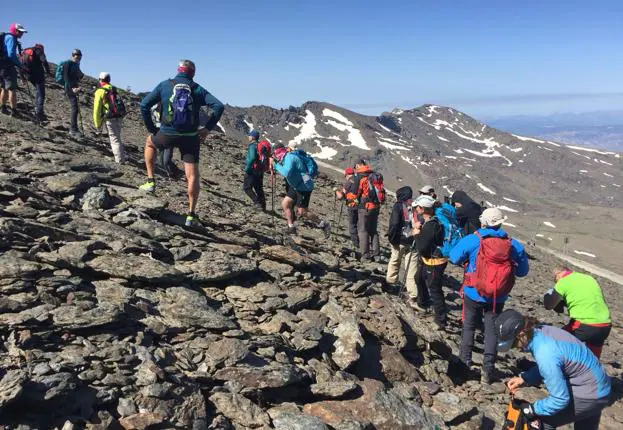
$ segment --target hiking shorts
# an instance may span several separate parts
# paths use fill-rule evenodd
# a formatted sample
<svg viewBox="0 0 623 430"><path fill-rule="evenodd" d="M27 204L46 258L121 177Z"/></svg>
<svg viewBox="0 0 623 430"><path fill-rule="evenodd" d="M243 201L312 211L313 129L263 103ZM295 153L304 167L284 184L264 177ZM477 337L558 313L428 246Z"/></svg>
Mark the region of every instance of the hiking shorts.
<svg viewBox="0 0 623 430"><path fill-rule="evenodd" d="M307 209L309 205L312 191L306 192L302 192L298 191L291 187L286 183L286 195L293 200L296 207Z"/></svg>
<svg viewBox="0 0 623 430"><path fill-rule="evenodd" d="M168 149L175 147L179 148L182 161L185 163L196 164L199 162L200 146L200 139L198 135L187 136L181 135L167 135L159 132L154 136L152 136L152 141L157 150Z"/></svg>
<svg viewBox="0 0 623 430"><path fill-rule="evenodd" d="M0 89L17 90L17 72L16 67L13 63L8 64L4 63L0 65Z"/></svg>

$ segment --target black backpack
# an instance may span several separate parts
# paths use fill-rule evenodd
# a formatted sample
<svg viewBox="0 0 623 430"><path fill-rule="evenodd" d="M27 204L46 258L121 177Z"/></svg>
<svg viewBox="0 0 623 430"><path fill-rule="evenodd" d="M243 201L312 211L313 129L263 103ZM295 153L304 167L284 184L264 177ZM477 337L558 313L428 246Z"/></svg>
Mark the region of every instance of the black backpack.
<svg viewBox="0 0 623 430"><path fill-rule="evenodd" d="M113 87L109 90L104 88L105 94L105 99L108 104L108 110L106 116L106 118L110 119L115 118L121 118L125 116L127 112L124 101L119 94L116 87Z"/></svg>
<svg viewBox="0 0 623 430"><path fill-rule="evenodd" d="M0 32L0 61L1 61L8 57L8 54L6 52L5 38L8 33L2 32Z"/></svg>

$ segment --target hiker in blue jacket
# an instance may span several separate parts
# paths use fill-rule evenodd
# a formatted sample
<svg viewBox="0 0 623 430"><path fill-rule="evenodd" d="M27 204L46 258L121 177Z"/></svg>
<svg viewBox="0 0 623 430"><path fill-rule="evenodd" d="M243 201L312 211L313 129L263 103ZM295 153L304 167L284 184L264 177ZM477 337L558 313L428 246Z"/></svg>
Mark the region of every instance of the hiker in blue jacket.
<svg viewBox="0 0 623 430"><path fill-rule="evenodd" d="M190 227L197 225L199 217L195 214L200 187L199 166L200 142L212 128L216 126L224 110L224 105L201 86L193 81L196 69L194 63L189 60L181 60L178 65L177 74L174 79L168 79L162 82L149 94L142 101L140 105L141 115L147 129L150 134L146 139L144 155L147 173L147 182L138 188L148 192L154 192L156 188L154 176L154 170L156 159L156 149L179 148L188 184L188 191L189 211L186 217L185 226ZM162 103L161 127L157 128L152 120L151 108L158 103ZM206 122L204 128L200 129L200 110L201 106L208 106L211 110L211 114Z"/></svg>
<svg viewBox="0 0 623 430"><path fill-rule="evenodd" d="M472 234L465 237L450 251L449 260L452 264L463 266L466 262L463 290L463 325L460 352L460 359L465 368L465 374L471 374L472 358L475 330L477 326L483 324L484 318L484 347L483 368L481 376L481 382L488 385L494 379L497 341L494 329L496 315L502 311L508 296L504 295L495 298L495 307L493 299L482 297L474 287L471 277L476 271L476 262L482 238L493 237L508 238L507 234L502 228L503 222L507 219L499 208L489 208L484 211L480 217L481 227L476 233L480 235ZM511 243L511 259L515 265L515 276L520 277L526 276L529 270L528 257L521 243L512 238Z"/></svg>
<svg viewBox="0 0 623 430"><path fill-rule="evenodd" d="M538 385L543 382L548 392L548 396L533 403L523 403L520 412L529 420L541 420L543 430L551 430L561 426L573 423L576 430L598 430L602 410L607 406L611 390L611 381L598 359L587 347L584 343L568 332L556 327L541 325L532 317L525 317L515 310L506 310L497 317L495 330L499 335L498 350L502 352L515 348L530 352L536 361L536 366L516 377L511 378L506 384L512 395L523 385Z"/></svg>
<svg viewBox="0 0 623 430"><path fill-rule="evenodd" d="M19 58L20 50L19 39L28 31L20 24L14 23L10 25L8 33L2 33L0 41L0 110L2 114L13 116L17 116L16 106L17 104L16 94L17 86L17 69L21 67ZM7 100L10 106L10 112L6 106Z"/></svg>
<svg viewBox="0 0 623 430"><path fill-rule="evenodd" d="M259 143L260 134L258 130L251 130L248 134L248 144L244 170L245 175L243 183L243 190L247 196L251 199L254 204L255 208L262 211L266 211L266 200L263 186L264 178L264 173L269 170L270 148L270 144L265 141L262 144L266 143L265 163L261 161L260 150L260 141Z"/></svg>
<svg viewBox="0 0 623 430"><path fill-rule="evenodd" d="M314 185L313 177L308 173L308 168L300 157L296 153L296 151L290 151L282 144L276 144L273 148L273 161L272 166L275 171L285 178L286 191L286 195L282 202L282 208L288 224L286 231L287 234L296 234L297 230L295 224L297 217L302 218L307 218L319 228L323 229L326 237L330 237L330 223L325 220L321 220L319 216L309 211L309 204ZM295 206L298 209L296 214L294 210Z"/></svg>

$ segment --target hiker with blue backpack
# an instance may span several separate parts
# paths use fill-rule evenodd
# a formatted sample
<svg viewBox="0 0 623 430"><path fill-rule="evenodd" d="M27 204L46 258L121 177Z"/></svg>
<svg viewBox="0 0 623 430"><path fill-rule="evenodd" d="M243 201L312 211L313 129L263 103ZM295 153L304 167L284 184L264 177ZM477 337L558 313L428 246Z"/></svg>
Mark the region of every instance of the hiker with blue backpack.
<svg viewBox="0 0 623 430"><path fill-rule="evenodd" d="M246 160L244 169L245 175L243 185L243 190L252 201L256 208L261 211L266 211L266 200L263 186L264 174L270 170L271 144L265 140L259 141L260 135L259 131L255 130L251 130L248 134L248 143Z"/></svg>
<svg viewBox="0 0 623 430"><path fill-rule="evenodd" d="M282 207L287 223L286 234L297 234L296 222L297 217L301 219L305 218L309 220L318 228L323 229L326 238L330 238L330 223L309 211L309 205L314 186L314 179L318 173L318 168L314 159L302 149L290 150L282 144L278 143L273 147L272 164L274 170L285 178L286 194L282 202Z"/></svg>
<svg viewBox="0 0 623 430"><path fill-rule="evenodd" d="M80 64L82 57L82 53L80 49L74 49L70 60L66 60L62 62L56 67L55 78L58 83L64 86L64 90L71 107L70 129L69 133L72 138L81 138L82 134L78 127L79 103L78 97L80 90L79 83L84 76L80 68Z"/></svg>
<svg viewBox="0 0 623 430"><path fill-rule="evenodd" d="M98 87L94 95L93 118L95 129L100 133L103 125L106 126L114 158L116 163L123 164L126 162L126 156L121 138L122 121L127 112L123 100L120 96L117 89L110 84L111 78L109 73L105 72L100 72Z"/></svg>
<svg viewBox="0 0 623 430"><path fill-rule="evenodd" d="M447 319L447 309L443 289L443 277L448 261L445 248L450 245L446 241L447 236L445 228L435 210L439 208L439 203L432 197L428 195L420 195L412 204L415 211L424 221L421 226L416 224L413 229L415 243L419 258L418 276L416 281L417 289L417 298L415 302L411 301L408 305L421 312L427 312L432 303L434 312L434 320L438 330L445 330Z"/></svg>
<svg viewBox="0 0 623 430"><path fill-rule="evenodd" d="M449 253L450 263L458 265L466 265L462 290L463 300L463 308L462 312L463 324L459 365L463 367L466 374L472 374L472 354L476 327L484 323L484 344L483 367L481 375L481 383L490 384L494 379L497 350L497 336L494 328L497 315L502 311L517 277L527 276L529 269L528 257L522 245L516 239L511 239L501 227L507 218L499 208L487 208L480 217L481 228L474 233L463 238Z"/></svg>
<svg viewBox="0 0 623 430"><path fill-rule="evenodd" d="M224 105L210 93L193 80L196 70L195 64L189 60L181 60L178 65L176 78L165 80L158 84L155 89L144 98L140 105L141 116L149 134L146 140L144 154L147 173L147 182L139 186L141 190L152 193L157 189L154 174L157 149L178 147L180 151L188 184L188 200L189 208L185 222L185 227L194 227L199 223L196 211L200 187L199 164L200 146L201 140L206 137L209 131L216 126L224 110ZM153 122L151 108L158 103L162 103L161 127L157 128ZM204 127L200 129L200 110L201 106L207 106L211 109L211 113Z"/></svg>
<svg viewBox="0 0 623 430"><path fill-rule="evenodd" d="M19 58L20 50L19 39L28 31L20 24L14 23L10 25L8 33L0 33L0 112L6 115L17 116L17 100L16 91L18 87L17 78L17 69L21 67ZM10 107L10 110L6 107L7 101Z"/></svg>

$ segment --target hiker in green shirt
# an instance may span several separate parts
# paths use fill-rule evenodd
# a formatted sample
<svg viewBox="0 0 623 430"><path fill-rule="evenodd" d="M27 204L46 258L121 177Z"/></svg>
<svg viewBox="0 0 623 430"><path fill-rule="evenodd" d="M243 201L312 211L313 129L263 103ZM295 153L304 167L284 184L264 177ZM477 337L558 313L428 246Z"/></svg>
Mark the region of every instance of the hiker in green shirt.
<svg viewBox="0 0 623 430"><path fill-rule="evenodd" d="M553 309L561 314L566 306L570 317L570 322L563 328L574 335L580 340L586 343L587 347L599 358L605 341L609 335L611 328L610 312L605 302L600 286L594 278L586 274L575 272L564 266L559 266L554 271L556 282L554 288L549 290L544 297L544 307L549 310Z"/></svg>

